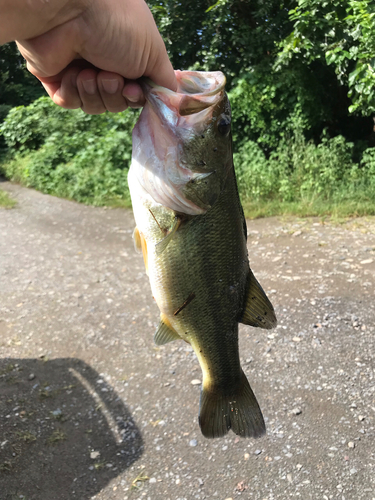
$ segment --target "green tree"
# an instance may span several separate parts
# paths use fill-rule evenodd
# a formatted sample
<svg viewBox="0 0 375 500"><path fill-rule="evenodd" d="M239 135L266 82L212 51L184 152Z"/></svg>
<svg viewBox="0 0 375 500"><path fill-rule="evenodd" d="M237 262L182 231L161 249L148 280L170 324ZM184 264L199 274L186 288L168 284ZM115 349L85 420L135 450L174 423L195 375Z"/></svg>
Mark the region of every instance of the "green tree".
<svg viewBox="0 0 375 500"><path fill-rule="evenodd" d="M290 32L293 26L287 12L296 6L296 0L285 0L281 2L274 0L227 0L209 1L187 0L183 2L172 0L147 0L165 42L173 64L176 69L185 69L194 68L208 71L220 70L225 73L230 84L233 78L244 72L251 70L255 65L271 63L277 50L276 43L284 39Z"/></svg>
<svg viewBox="0 0 375 500"><path fill-rule="evenodd" d="M39 97L45 94L43 87L37 79L27 71L24 60L18 51L16 44L13 42L0 46L0 122L4 119L7 113L12 107L22 105L27 105Z"/></svg>
<svg viewBox="0 0 375 500"><path fill-rule="evenodd" d="M351 101L349 111L360 113L366 117L375 112L375 3L371 0L335 0L328 2L324 0L299 0L297 8L290 11L289 15L294 24L294 29L281 45L283 49L279 57L279 64L283 66L301 61L307 64L315 62L323 66L329 66L335 73L337 80L345 89Z"/></svg>
<svg viewBox="0 0 375 500"><path fill-rule="evenodd" d="M372 83L371 68L375 31L369 0L362 2L348 0L328 2L321 0L286 0L282 2L271 0L222 0L201 2L197 0L147 0L165 41L174 67L182 69L222 70L227 76L233 110L236 146L250 139L260 143L265 152L270 152L295 125L296 119L307 137L319 141L324 128L332 137L341 134L353 141L369 137L372 128L371 107L367 107L375 87ZM347 52L352 58L356 54L357 60L349 62ZM363 85L367 93L364 98Z"/></svg>

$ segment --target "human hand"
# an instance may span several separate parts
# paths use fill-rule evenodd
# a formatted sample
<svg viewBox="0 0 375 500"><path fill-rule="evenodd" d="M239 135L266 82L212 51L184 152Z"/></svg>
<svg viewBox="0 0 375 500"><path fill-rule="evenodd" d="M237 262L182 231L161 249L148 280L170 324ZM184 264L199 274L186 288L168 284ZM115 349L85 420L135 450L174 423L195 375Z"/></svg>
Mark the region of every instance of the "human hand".
<svg viewBox="0 0 375 500"><path fill-rule="evenodd" d="M150 11L143 0L87 0L78 14L75 9L72 19L66 16L56 20L52 29L27 39L17 41L19 49L26 60L28 70L39 79L50 96L56 104L69 109L81 108L89 114L98 114L107 110L113 112L123 111L128 107L141 107L144 103L144 96L136 79L146 75L156 83L174 90L178 85L163 42Z"/></svg>

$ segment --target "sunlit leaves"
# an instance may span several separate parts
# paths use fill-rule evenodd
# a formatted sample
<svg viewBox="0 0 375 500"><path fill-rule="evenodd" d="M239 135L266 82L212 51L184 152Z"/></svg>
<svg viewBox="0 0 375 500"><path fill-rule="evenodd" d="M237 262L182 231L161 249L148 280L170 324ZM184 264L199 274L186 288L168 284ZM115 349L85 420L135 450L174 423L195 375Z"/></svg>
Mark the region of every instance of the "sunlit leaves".
<svg viewBox="0 0 375 500"><path fill-rule="evenodd" d="M375 4L370 0L358 0L332 1L314 0L308 1L300 0L298 8L290 11L290 18L294 23L294 28L292 32L281 44L282 49L279 55L277 63L278 68L290 63L293 58L298 58L309 62L323 60L334 68L339 84L348 86L348 95L353 102L348 111L361 113L368 116L375 112L375 78L374 67L375 45Z"/></svg>

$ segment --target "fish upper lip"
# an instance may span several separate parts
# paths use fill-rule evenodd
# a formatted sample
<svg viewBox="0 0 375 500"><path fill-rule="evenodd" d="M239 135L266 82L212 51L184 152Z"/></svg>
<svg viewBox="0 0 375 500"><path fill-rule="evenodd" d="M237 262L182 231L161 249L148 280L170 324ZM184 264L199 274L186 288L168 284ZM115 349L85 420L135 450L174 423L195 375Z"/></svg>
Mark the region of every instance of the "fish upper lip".
<svg viewBox="0 0 375 500"><path fill-rule="evenodd" d="M144 77L139 80L142 89L147 103L156 114L164 127L174 130L181 125L181 130L186 128L182 123L189 123L188 128L192 126L194 122L198 124L206 125L210 122L214 108L224 99L226 78L222 72L202 72L180 71L175 71L178 87L176 92L156 84L148 78ZM189 121L182 120L185 116Z"/></svg>
<svg viewBox="0 0 375 500"><path fill-rule="evenodd" d="M177 115L181 116L194 115L204 110L212 109L216 104L223 99L226 79L222 72L200 72L180 71L175 71L178 84L176 92L156 84L147 77L142 77L139 81L146 100L152 108L161 118L167 113L166 108Z"/></svg>
<svg viewBox="0 0 375 500"><path fill-rule="evenodd" d="M138 80L147 100L147 95L153 90L164 94L165 95L174 95L178 94L182 96L189 96L199 98L209 97L214 96L224 90L226 82L226 77L221 71L211 72L193 72L176 70L175 72L178 84L177 90L175 92L165 87L159 85L155 83L148 77L143 77ZM188 91L188 76L194 73L197 92ZM211 80L211 88L205 90L202 83L201 91L199 91L199 87L197 81L200 77L202 82ZM217 83L214 85L213 80ZM191 90L194 87L190 87Z"/></svg>

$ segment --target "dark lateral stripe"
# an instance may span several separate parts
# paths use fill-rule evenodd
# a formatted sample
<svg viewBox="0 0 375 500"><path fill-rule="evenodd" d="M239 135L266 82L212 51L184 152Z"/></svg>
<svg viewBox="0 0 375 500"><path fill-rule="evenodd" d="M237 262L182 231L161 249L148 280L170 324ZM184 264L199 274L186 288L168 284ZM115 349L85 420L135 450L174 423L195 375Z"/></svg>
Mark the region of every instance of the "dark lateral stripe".
<svg viewBox="0 0 375 500"><path fill-rule="evenodd" d="M192 301L195 297L196 296L194 292L191 292L188 297L182 305L182 306L177 309L174 313L174 316L176 316Z"/></svg>

